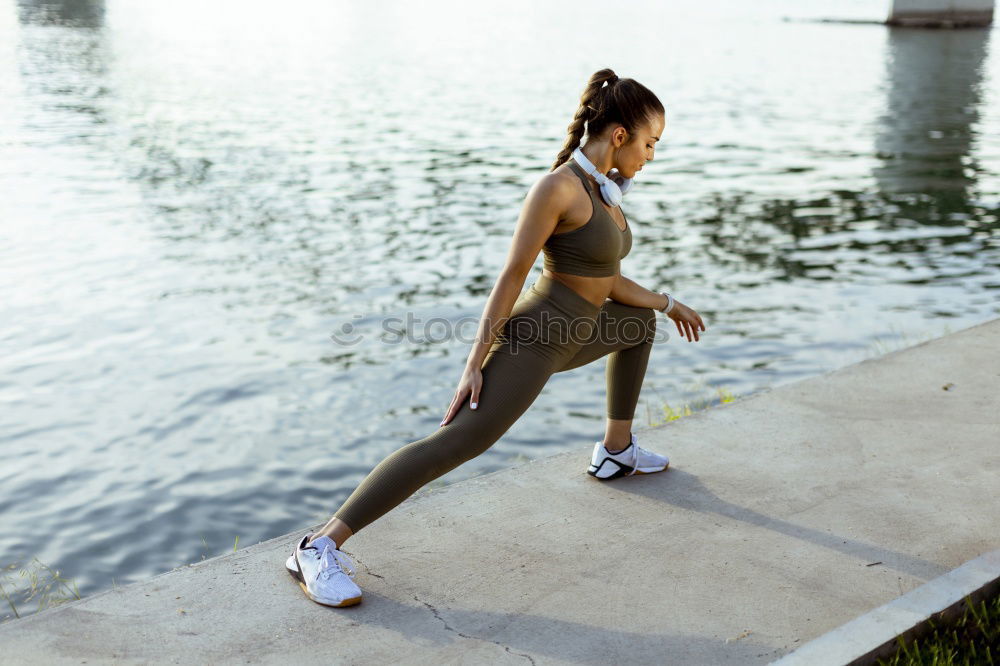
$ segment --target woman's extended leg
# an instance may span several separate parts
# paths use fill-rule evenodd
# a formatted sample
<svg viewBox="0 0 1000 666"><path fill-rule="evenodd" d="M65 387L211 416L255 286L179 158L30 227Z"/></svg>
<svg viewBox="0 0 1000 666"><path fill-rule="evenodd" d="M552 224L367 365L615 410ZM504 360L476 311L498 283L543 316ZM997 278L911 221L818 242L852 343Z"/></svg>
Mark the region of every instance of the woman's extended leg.
<svg viewBox="0 0 1000 666"><path fill-rule="evenodd" d="M335 514L355 532L375 520L400 503L421 487L484 452L498 440L533 402L551 375L552 369L541 357L523 349L512 353L506 346L488 354L482 368L483 382L476 411L472 410L466 400L450 422L427 436L403 446L377 465Z"/></svg>
<svg viewBox="0 0 1000 666"><path fill-rule="evenodd" d="M534 401L553 372L562 367L577 353L583 341L592 338L600 307L589 302L566 286L543 275L513 306L510 317L482 364L483 382L476 411L471 410L466 399L450 422L429 435L404 446L381 461L360 484L322 530L312 537L329 536L339 547L346 538L392 509L425 484L484 452L498 440Z"/></svg>
<svg viewBox="0 0 1000 666"><path fill-rule="evenodd" d="M605 355L609 355L606 368L607 421L604 445L612 452L626 448L630 442L631 427L656 330L656 312L650 308L631 306L608 300L601 308L593 334L586 340L574 356L555 372L570 370L587 364Z"/></svg>
<svg viewBox="0 0 1000 666"><path fill-rule="evenodd" d="M325 535L329 536L340 546L347 537L369 524L396 506L424 485L484 452L498 440L533 402L546 383L554 368L552 361L525 348L513 350L508 346L498 346L488 354L482 366L483 382L476 411L472 410L466 400L450 422L423 438L405 445L381 461L352 493L330 521L314 538Z"/></svg>

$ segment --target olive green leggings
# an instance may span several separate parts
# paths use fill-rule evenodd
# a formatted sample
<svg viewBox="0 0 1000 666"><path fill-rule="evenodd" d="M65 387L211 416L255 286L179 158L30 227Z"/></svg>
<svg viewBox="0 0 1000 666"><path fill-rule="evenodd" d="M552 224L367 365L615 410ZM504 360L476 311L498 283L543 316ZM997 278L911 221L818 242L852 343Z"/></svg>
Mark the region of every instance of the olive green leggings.
<svg viewBox="0 0 1000 666"><path fill-rule="evenodd" d="M477 409L470 409L468 395L451 421L424 438L412 442L391 453L374 468L335 514L355 533L374 521L426 484L489 449L531 405L552 374L579 367L606 355L607 416L612 419L633 419L657 324L654 309L630 306L608 300L601 306L594 305L562 283L543 275L517 301L480 367L483 379Z"/></svg>

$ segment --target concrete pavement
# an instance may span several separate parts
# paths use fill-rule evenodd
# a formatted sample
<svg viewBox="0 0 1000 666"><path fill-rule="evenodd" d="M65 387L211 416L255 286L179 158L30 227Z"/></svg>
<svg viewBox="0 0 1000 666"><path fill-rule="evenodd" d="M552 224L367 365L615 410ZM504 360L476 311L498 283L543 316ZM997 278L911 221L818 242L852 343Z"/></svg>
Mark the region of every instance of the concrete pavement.
<svg viewBox="0 0 1000 666"><path fill-rule="evenodd" d="M931 341L688 416L660 428L636 432L642 445L672 457L667 472L601 483L586 475L589 446L418 494L347 542L366 598L359 606L336 610L310 602L283 569L283 561L303 530L0 626L2 661L39 663L287 663L301 658L329 663L762 664L1000 545L1000 319Z"/></svg>

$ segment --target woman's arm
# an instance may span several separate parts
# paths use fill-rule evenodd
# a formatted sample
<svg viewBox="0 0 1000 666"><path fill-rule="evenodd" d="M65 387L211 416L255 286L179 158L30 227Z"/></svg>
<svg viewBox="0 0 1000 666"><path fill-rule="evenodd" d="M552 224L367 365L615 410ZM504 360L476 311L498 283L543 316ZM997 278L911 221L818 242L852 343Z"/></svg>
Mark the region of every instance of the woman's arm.
<svg viewBox="0 0 1000 666"><path fill-rule="evenodd" d="M476 409L482 382L481 367L496 336L502 328L521 292L524 282L545 242L555 229L572 200L575 183L569 179L546 174L533 185L526 196L515 230L508 256L484 308L475 339L453 399L442 421L442 426L450 421L467 395L471 394L469 407Z"/></svg>
<svg viewBox="0 0 1000 666"><path fill-rule="evenodd" d="M620 303L637 307L648 307L660 311L668 305L668 299L662 294L646 289L635 282L623 276L619 273L609 296L613 300ZM675 299L673 308L666 315L674 321L680 335L687 338L689 342L699 340L698 330L707 330L702 319L694 310Z"/></svg>
<svg viewBox="0 0 1000 666"><path fill-rule="evenodd" d="M649 307L660 311L667 306L668 299L661 294L647 289L619 273L609 296L613 300L620 303L637 307Z"/></svg>
<svg viewBox="0 0 1000 666"><path fill-rule="evenodd" d="M555 229L572 199L574 190L570 181L546 174L530 188L518 219L507 258L484 308L475 339L465 367L479 369L498 333L507 319L523 287L525 280L545 242Z"/></svg>
<svg viewBox="0 0 1000 666"><path fill-rule="evenodd" d="M475 368L480 368L496 336L509 316L514 304L521 292L527 273L519 270L514 267L505 267L499 276L492 290L484 308L473 345L466 362L466 369Z"/></svg>

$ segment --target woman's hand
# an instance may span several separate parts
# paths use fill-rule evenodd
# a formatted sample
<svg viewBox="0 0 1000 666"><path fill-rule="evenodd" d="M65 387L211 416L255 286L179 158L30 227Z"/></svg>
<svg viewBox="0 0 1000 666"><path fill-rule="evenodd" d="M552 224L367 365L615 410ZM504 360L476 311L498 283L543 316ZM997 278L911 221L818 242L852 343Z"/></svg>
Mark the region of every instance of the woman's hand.
<svg viewBox="0 0 1000 666"><path fill-rule="evenodd" d="M688 341L699 341L698 330L705 331L705 326L700 316L693 310L675 299L673 309L666 315L675 321L679 334L683 337L687 337Z"/></svg>
<svg viewBox="0 0 1000 666"><path fill-rule="evenodd" d="M440 425L442 426L448 423L458 411L465 397L471 393L470 406L472 409L476 409L483 380L481 370L474 367L466 367L460 380L452 401L445 416Z"/></svg>

